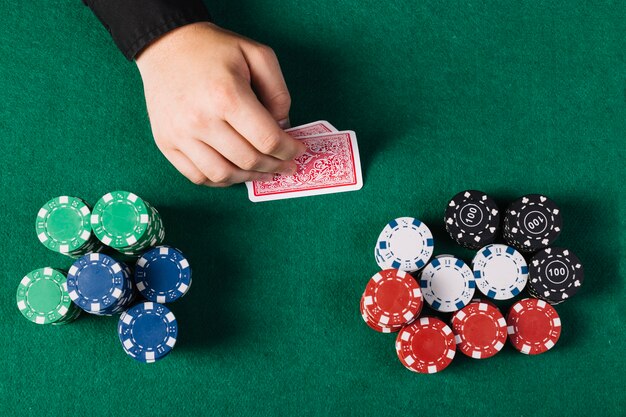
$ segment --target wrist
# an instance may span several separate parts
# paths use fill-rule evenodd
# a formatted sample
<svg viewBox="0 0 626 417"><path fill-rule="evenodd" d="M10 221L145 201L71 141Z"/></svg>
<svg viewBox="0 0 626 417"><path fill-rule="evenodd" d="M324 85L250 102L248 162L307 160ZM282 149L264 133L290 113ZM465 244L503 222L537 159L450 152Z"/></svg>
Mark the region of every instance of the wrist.
<svg viewBox="0 0 626 417"><path fill-rule="evenodd" d="M135 58L135 63L140 71L144 68L151 66L155 63L165 61L174 52L182 52L189 47L193 48L192 43L199 31L211 28L216 27L213 23L204 21L189 24L176 28L157 38L144 48Z"/></svg>

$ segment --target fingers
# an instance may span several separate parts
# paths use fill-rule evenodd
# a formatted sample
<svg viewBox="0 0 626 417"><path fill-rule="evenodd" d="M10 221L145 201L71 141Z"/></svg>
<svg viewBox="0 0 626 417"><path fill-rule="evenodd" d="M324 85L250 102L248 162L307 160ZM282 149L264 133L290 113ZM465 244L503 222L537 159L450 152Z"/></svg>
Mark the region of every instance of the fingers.
<svg viewBox="0 0 626 417"><path fill-rule="evenodd" d="M280 127L284 129L288 127L291 98L280 67L279 62L273 50L265 45L244 42L242 45L242 51L250 69L251 81L253 87L259 99L275 120L279 122Z"/></svg>
<svg viewBox="0 0 626 417"><path fill-rule="evenodd" d="M261 153L227 123L222 121L217 121L213 123L210 131L200 135L200 139L222 155L226 159L243 170L270 173L279 173L289 175L293 174L296 169L296 164L292 161L284 161Z"/></svg>
<svg viewBox="0 0 626 417"><path fill-rule="evenodd" d="M235 104L225 111L224 118L239 134L245 138L261 153L283 160L292 160L306 151L305 145L284 132L268 111L260 102L250 87L242 81L238 86L235 96L232 100Z"/></svg>
<svg viewBox="0 0 626 417"><path fill-rule="evenodd" d="M271 180L274 173L291 174L296 170L295 158L306 151L305 145L282 130L288 126L288 117L291 101L277 58L271 49L210 24L184 27L163 38L170 41L155 43L136 60L141 72L152 129L157 144L169 161L193 183L214 186L225 186L250 180Z"/></svg>
<svg viewBox="0 0 626 417"><path fill-rule="evenodd" d="M193 183L217 187L225 187L237 183L248 181L268 181L273 179L273 174L249 171L245 171L235 166L227 160L216 151L201 141L195 140L186 140L179 144L181 149L168 151L164 153L170 162L184 175Z"/></svg>
<svg viewBox="0 0 626 417"><path fill-rule="evenodd" d="M166 158L179 172L193 183L197 185L204 185L208 179L194 164L192 161L181 152L177 150L167 150L161 151Z"/></svg>

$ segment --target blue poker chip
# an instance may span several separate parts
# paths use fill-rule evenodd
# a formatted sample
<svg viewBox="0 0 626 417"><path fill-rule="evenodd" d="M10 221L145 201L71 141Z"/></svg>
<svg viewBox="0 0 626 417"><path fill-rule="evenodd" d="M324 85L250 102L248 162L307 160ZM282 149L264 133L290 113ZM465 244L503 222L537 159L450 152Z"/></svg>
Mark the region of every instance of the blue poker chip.
<svg viewBox="0 0 626 417"><path fill-rule="evenodd" d="M417 219L410 217L400 217L389 222L381 232L378 238L375 249L375 260L381 269L399 269L406 272L415 272L423 268L428 262L432 256L434 249L434 242L432 234L427 225Z"/></svg>
<svg viewBox="0 0 626 417"><path fill-rule="evenodd" d="M158 246L142 255L137 261L134 278L137 288L142 295L148 300L160 303L165 303L174 301L184 296L187 292L192 282L192 278L191 269L187 260L181 252L174 248L166 246Z"/></svg>
<svg viewBox="0 0 626 417"><path fill-rule="evenodd" d="M424 299L434 309L441 312L452 312L460 309L472 301L475 291L475 283L472 271L462 260L450 255L440 255L431 261L421 272L420 285Z"/></svg>
<svg viewBox="0 0 626 417"><path fill-rule="evenodd" d="M112 315L120 312L131 302L135 295L128 266L106 255L98 253L91 253L80 258L69 268L67 279L67 287L69 295L73 302L83 310L96 315Z"/></svg>
<svg viewBox="0 0 626 417"><path fill-rule="evenodd" d="M151 363L161 359L168 355L175 345L178 332L178 326L174 314L164 305L152 302L142 302L130 308L121 315L118 324L118 335L124 351L133 358L143 363Z"/></svg>
<svg viewBox="0 0 626 417"><path fill-rule="evenodd" d="M529 270L526 262L523 256L516 250L512 247L500 244L492 244L486 246L478 251L473 260L472 265L476 287L485 295L490 298L498 300L505 300L513 298L521 292L525 287L527 283Z"/></svg>

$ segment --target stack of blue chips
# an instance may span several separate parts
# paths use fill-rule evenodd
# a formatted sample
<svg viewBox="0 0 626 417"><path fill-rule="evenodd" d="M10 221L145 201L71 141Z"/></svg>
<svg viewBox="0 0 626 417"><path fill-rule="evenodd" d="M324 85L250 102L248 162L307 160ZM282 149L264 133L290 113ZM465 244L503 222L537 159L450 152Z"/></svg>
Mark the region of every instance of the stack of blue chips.
<svg viewBox="0 0 626 417"><path fill-rule="evenodd" d="M161 303L167 303L172 302L184 296L190 288L192 282L191 269L187 260L179 250L168 246L157 246L142 255L137 262L134 277L137 288L144 298L150 301Z"/></svg>
<svg viewBox="0 0 626 417"><path fill-rule="evenodd" d="M136 295L130 269L127 265L101 253L90 253L78 259L69 269L67 279L67 289L70 297L75 304L88 313L99 315L111 315L121 313L132 303Z"/></svg>
<svg viewBox="0 0 626 417"><path fill-rule="evenodd" d="M125 352L134 359L146 363L152 363L167 356L175 345L178 332L178 326L175 316L168 308L161 304L152 302L142 302L130 308L121 315L118 324L118 330L119 338Z"/></svg>
<svg viewBox="0 0 626 417"><path fill-rule="evenodd" d="M162 304L172 302L184 296L192 284L191 269L185 256L177 249L167 246L156 246L145 253L137 260L134 276L134 283L142 296L149 301L140 303L130 308L121 315L118 325L118 333L120 341L125 352L134 359L147 363L155 362L167 356L175 344L178 328L176 320L172 312Z"/></svg>

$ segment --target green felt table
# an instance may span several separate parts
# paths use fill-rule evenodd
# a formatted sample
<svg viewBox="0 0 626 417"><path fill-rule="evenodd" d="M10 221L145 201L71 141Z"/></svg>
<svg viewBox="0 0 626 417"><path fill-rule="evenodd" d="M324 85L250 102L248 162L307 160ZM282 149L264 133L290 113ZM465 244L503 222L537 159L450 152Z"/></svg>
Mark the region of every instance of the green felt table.
<svg viewBox="0 0 626 417"><path fill-rule="evenodd" d="M212 1L208 4L218 24L273 46L278 55L293 98L291 117L294 124L325 118L341 129L354 129L359 137L365 185L361 191L256 204L249 201L244 185L218 190L194 186L176 172L154 146L137 70L115 48L106 31L81 1L0 3L0 34L0 251L2 258L0 305L0 415L365 415L492 416L625 415L625 278L626 32L624 1L517 2L416 1ZM395 356L394 335L378 334L363 324L357 304L367 281L377 270L372 248L383 225L396 216L420 217L434 231L436 253L453 253L469 261L473 253L455 246L445 233L442 216L448 198L466 188L482 189L503 204L524 193L541 192L551 196L562 208L565 226L558 243L575 251L586 265L586 282L577 296L557 308L563 323L561 339L551 352L531 358L507 346L496 356L483 362L458 355L448 369L436 375L418 375L405 370ZM38 326L23 319L15 305L15 289L24 273L41 266L68 267L72 260L47 250L37 241L33 225L38 208L49 198L65 194L80 196L93 203L108 190L131 189L162 211L168 243L185 251L194 269L194 283L188 296L171 306L180 323L180 335L174 352L160 363L144 365L125 356L116 335L116 318L85 315L68 326Z"/></svg>

